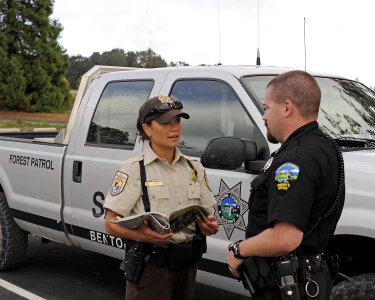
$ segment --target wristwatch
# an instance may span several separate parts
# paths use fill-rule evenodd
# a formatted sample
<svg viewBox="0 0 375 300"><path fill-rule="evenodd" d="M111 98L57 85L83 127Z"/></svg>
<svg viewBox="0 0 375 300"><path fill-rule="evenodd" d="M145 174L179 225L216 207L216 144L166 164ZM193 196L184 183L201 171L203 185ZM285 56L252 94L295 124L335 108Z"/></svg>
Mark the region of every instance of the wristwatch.
<svg viewBox="0 0 375 300"><path fill-rule="evenodd" d="M229 245L228 248L229 251L233 251L232 252L235 258L240 259L244 259L247 257L242 256L239 251L239 243L243 241L244 240L241 240L234 242Z"/></svg>

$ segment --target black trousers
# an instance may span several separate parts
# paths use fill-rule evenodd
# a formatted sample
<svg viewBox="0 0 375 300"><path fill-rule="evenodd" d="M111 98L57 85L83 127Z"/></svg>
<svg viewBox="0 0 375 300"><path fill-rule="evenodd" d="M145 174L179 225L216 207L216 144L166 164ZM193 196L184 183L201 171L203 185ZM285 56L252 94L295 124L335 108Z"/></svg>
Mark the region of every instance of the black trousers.
<svg viewBox="0 0 375 300"><path fill-rule="evenodd" d="M298 283L298 288L301 300L329 300L330 298L333 285L333 279L330 272L328 267L324 260L322 263L322 271L315 273L311 273L312 280L313 280L318 284L319 288L319 294L315 298L309 297L306 293L305 289L306 285L306 282L300 281ZM278 300L282 299L280 293L279 289L273 289L271 290L267 290L263 292L258 296L251 299L258 300ZM310 293L312 293L316 290L314 288L313 290L314 284L311 284L311 288Z"/></svg>

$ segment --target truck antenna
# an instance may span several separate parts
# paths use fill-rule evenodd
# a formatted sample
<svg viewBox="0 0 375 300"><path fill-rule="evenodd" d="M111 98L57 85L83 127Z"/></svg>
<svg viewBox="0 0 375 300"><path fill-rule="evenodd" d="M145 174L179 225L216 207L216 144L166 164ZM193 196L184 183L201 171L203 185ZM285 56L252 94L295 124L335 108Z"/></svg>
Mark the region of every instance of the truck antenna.
<svg viewBox="0 0 375 300"><path fill-rule="evenodd" d="M217 3L218 22L218 59L219 57L218 65L221 65L221 48L220 25L220 0L218 0Z"/></svg>
<svg viewBox="0 0 375 300"><path fill-rule="evenodd" d="M148 23L148 31L149 45L149 49L152 49L152 44L151 35L152 37L151 30L151 12L149 6L149 1L147 1L146 4L146 11Z"/></svg>
<svg viewBox="0 0 375 300"><path fill-rule="evenodd" d="M306 71L306 23L305 25L306 21L304 16L304 48L305 64L305 73Z"/></svg>
<svg viewBox="0 0 375 300"><path fill-rule="evenodd" d="M261 65L260 57L259 42L259 14L260 16L259 11L259 0L258 1L258 38L257 53L256 65L259 66Z"/></svg>

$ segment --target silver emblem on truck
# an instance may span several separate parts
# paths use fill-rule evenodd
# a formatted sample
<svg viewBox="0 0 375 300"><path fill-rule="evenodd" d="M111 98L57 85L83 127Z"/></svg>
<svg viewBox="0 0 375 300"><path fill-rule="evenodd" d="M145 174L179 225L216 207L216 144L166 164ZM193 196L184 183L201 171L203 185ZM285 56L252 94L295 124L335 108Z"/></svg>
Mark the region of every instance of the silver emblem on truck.
<svg viewBox="0 0 375 300"><path fill-rule="evenodd" d="M223 225L225 231L228 239L230 239L233 232L235 228L236 228L245 232L246 228L243 216L248 209L247 204L244 200L241 199L241 186L242 182L240 182L230 189L221 178L219 190L219 194L214 196L217 203L214 207L215 211L215 216L218 221L218 225Z"/></svg>

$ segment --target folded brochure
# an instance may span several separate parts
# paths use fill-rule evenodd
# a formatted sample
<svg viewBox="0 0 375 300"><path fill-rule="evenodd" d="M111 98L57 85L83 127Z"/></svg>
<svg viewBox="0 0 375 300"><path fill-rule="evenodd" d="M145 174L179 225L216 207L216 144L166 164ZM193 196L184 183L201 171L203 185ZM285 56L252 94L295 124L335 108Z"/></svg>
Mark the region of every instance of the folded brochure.
<svg viewBox="0 0 375 300"><path fill-rule="evenodd" d="M205 221L207 221L207 216L211 214L211 209L207 207L200 205L191 205L178 210L172 212L167 216L163 214L156 212L149 212L132 216L125 217L121 218L119 216L109 221L112 223L118 224L127 228L132 229L137 229L143 224L144 220L148 220L150 227L157 232L163 234L167 234L170 228L173 233L179 232L184 228L197 220L197 216L199 216Z"/></svg>

